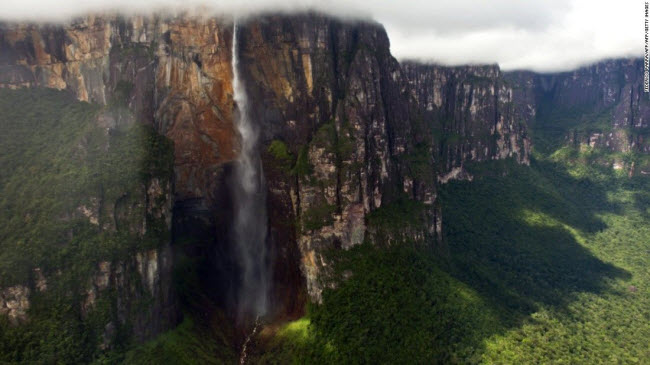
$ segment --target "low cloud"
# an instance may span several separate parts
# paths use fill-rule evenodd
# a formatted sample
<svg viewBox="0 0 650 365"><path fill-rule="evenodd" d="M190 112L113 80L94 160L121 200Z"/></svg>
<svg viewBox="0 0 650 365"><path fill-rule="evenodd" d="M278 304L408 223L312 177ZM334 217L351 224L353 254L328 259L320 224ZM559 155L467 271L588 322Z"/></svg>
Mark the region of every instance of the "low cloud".
<svg viewBox="0 0 650 365"><path fill-rule="evenodd" d="M439 1L413 0L384 0L366 1L332 0L327 2L314 0L215 0L211 1L191 0L50 0L3 0L0 6L0 19L19 21L65 21L82 14L109 11L144 14L162 10L170 11L195 10L240 16L245 16L268 12L295 12L314 10L346 18L374 19L385 25L391 41L391 51L399 59L410 59L452 65L472 63L499 63L504 70L529 69L542 72L567 70L605 58L641 56L643 48L643 2L632 0L607 1L569 0L444 0Z"/></svg>

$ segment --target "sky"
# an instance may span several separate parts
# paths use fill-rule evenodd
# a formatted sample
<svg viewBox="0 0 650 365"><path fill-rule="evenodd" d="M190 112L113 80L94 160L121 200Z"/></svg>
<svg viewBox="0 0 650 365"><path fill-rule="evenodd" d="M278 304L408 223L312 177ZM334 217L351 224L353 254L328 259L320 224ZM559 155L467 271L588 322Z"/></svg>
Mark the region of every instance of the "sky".
<svg viewBox="0 0 650 365"><path fill-rule="evenodd" d="M244 16L267 12L293 12L315 10L342 17L376 20L385 26L391 42L391 52L399 60L409 59L448 65L498 63L503 70L527 69L542 72L566 71L607 58L628 57L642 57L644 47L644 1L638 0L374 0L210 0L0 0L0 19L22 21L65 21L75 16L104 11L118 11L125 14L136 13L142 14L164 9L172 11L201 8L203 13L207 11Z"/></svg>

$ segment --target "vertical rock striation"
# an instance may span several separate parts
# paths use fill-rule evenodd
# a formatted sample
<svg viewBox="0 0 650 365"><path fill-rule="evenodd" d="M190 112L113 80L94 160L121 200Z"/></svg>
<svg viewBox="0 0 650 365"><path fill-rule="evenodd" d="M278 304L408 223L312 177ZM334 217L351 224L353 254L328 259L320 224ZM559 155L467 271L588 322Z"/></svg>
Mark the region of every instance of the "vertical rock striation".
<svg viewBox="0 0 650 365"><path fill-rule="evenodd" d="M409 81L411 93L417 104L420 118L427 124L433 127L433 144L436 153L439 181L444 183L453 178L469 178L463 167L464 163L470 161L482 161L494 159L515 158L519 163L529 164L530 144L526 129L527 116L511 85L504 77L498 66L473 66L447 67L406 62L401 65Z"/></svg>
<svg viewBox="0 0 650 365"><path fill-rule="evenodd" d="M650 147L647 139L650 117L650 100L647 94L643 92L643 59L620 59L605 61L569 72L553 74L537 74L529 72L514 72L506 73L505 77L513 84L518 92L517 97L523 100L538 112L545 113L541 121L564 114L576 119L583 118L590 129L581 131L573 130L569 139L606 148L612 151L650 153Z"/></svg>
<svg viewBox="0 0 650 365"><path fill-rule="evenodd" d="M367 241L388 245L406 241L433 244L440 241L442 219L436 196L436 186L454 178L471 178L464 169L466 162L511 158L527 165L531 148L527 128L549 109L574 110L580 108L608 116L611 129L599 136L579 136L618 150L648 152L647 132L650 109L641 88L642 67L639 60L609 61L568 73L542 75L529 72L502 73L497 66L447 67L406 62L400 65L391 55L388 37L381 25L371 22L348 22L310 13L292 16L268 15L251 18L239 25L239 74L247 89L249 118L259 125L259 149L265 177L268 232L266 247L271 258L271 305L278 314L299 315L307 297L318 302L327 283L323 278L329 267L326 251L353 247ZM201 231L216 251L193 250L194 256L213 255L218 296L229 297L234 250L230 241L234 207L227 185L243 146L234 122L232 50L232 19L158 15L141 17L91 16L63 25L0 24L0 88L44 87L69 90L77 99L100 104L127 106L135 119L150 125L174 143L174 186L151 181L146 191L170 194L169 205L151 208L150 214L169 217L173 200L175 232ZM119 278L121 264L135 269L147 289L157 297L169 293L163 285L171 274L171 254L164 250L141 252L133 262L99 264L87 298L109 289L126 290ZM90 200L76 212L97 223L98 202ZM113 115L99 120L108 127L124 122L125 116ZM154 316L164 309L151 309Z"/></svg>
<svg viewBox="0 0 650 365"><path fill-rule="evenodd" d="M388 36L378 23L339 21L313 13L296 16L260 16L241 24L240 53L241 75L248 91L250 118L259 123L261 151L268 191L269 233L267 245L272 257L273 303L285 313L300 313L306 295L318 301L324 285L321 277L329 265L325 253L332 249L346 249L368 240L383 244L395 244L401 241L430 242L440 241L441 219L436 197L436 184L453 176L462 178L463 161L511 157L527 162L528 141L512 100L512 92L496 67L450 68L399 64L390 54ZM12 88L33 86L67 89L81 100L104 104L125 103L142 122L149 123L175 143L175 221L196 222L186 217L196 216L216 233L216 246L227 247L232 204L222 193L241 145L233 124L232 25L229 19L152 16L148 17L90 16L65 25L2 24L0 38L0 86ZM413 216L416 224L397 224L395 230L385 230L383 217L405 216ZM218 249L221 256L234 254L232 249ZM218 265L227 266L229 259L217 260Z"/></svg>
<svg viewBox="0 0 650 365"><path fill-rule="evenodd" d="M265 159L271 211L281 212L283 219L271 219L271 241L278 265L291 262L291 271L276 266L276 279L298 277L292 270L299 266L311 300L319 300L323 287L320 277L328 265L324 253L330 249L348 248L363 243L372 230L367 224L367 215L399 199L418 199L432 212L423 218L423 229L435 239L438 233L434 217L435 186L433 176L413 187L413 181L418 180L408 168L407 157L413 150L409 97L406 81L396 60L390 55L387 35L380 25L373 23L347 23L314 14L295 17L269 16L254 19L242 25L241 61L249 91L251 115L263 125L262 140L264 145L287 148L283 156L268 150Z"/></svg>
<svg viewBox="0 0 650 365"><path fill-rule="evenodd" d="M135 113L137 119L156 126L158 131L172 140L175 146L176 195L178 199L201 199L213 202L216 181L222 164L235 158L237 149L232 120L232 82L230 41L232 34L228 21L216 18L207 19L190 17L140 16L125 18L117 16L88 16L64 25L0 24L0 87L10 88L27 87L44 87L68 90L80 100L101 104L126 103Z"/></svg>

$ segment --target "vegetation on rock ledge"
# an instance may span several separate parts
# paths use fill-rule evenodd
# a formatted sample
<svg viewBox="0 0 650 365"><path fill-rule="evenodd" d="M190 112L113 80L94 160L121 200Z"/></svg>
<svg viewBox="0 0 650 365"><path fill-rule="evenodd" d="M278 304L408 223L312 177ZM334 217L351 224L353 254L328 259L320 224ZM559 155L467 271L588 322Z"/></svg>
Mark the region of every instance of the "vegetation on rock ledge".
<svg viewBox="0 0 650 365"><path fill-rule="evenodd" d="M444 219L443 230L449 257L436 259L439 254L402 245L380 250L367 244L338 254L334 277L338 289L324 291L322 305L313 305L305 318L288 324L264 344L256 359L261 363L592 363L644 363L650 361L645 339L650 335L650 279L645 258L650 244L650 181L644 176L629 177L608 165L596 164L581 154L561 146L561 152L545 155L537 151L530 167L518 165L512 161L495 161L469 165L474 181L453 181L441 187L440 194ZM369 221L392 229L402 221L401 214L377 213L369 215ZM613 158L607 152L598 151L602 158Z"/></svg>
<svg viewBox="0 0 650 365"><path fill-rule="evenodd" d="M10 325L3 316L0 322L0 363L81 363L90 361L100 353L102 344L109 340L118 347L129 342L129 317L123 325L119 324L113 302L117 293L111 290L95 299L94 304L85 310L82 306L100 261L112 262L131 258L135 252L158 247L170 241L170 233L164 217L148 211L145 199L150 182L156 179L164 194L168 194L172 176L172 144L150 128L131 121L98 106L77 101L65 92L39 89L10 90L0 89L0 167L0 219L3 223L0 229L0 286L4 288L18 284L29 286L35 279L34 268L39 268L46 281L47 290L39 291L32 287L27 323L17 326ZM112 320L116 327L114 333L105 339L106 324ZM137 279L127 277L136 289ZM165 201L149 202L153 207ZM142 301L149 300L143 293Z"/></svg>

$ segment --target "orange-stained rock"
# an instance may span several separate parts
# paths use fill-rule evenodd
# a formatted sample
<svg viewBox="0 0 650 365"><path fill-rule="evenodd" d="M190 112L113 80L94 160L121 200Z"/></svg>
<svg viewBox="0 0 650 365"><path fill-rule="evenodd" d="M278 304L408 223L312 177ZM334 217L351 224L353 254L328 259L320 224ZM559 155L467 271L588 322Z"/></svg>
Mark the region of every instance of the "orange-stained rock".
<svg viewBox="0 0 650 365"><path fill-rule="evenodd" d="M123 102L136 112L141 120L151 123L175 143L176 193L178 199L195 198L213 198L215 176L223 163L233 160L237 152L237 140L232 121L233 110L231 56L232 22L226 19L190 17L134 16L127 19L115 16L89 16L66 25L0 24L0 87L12 88L37 86L68 90L80 100L104 104Z"/></svg>

